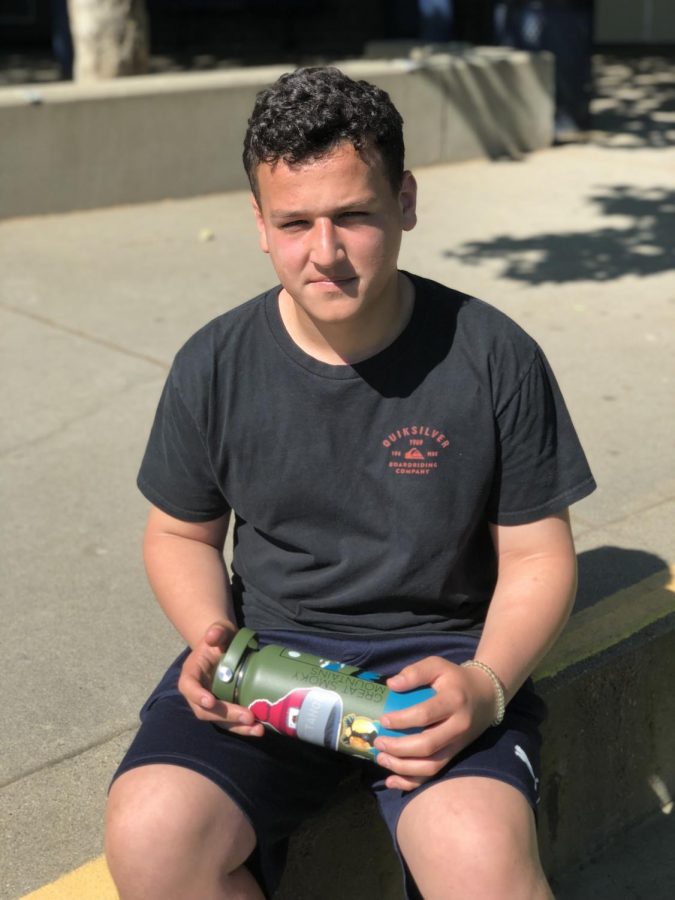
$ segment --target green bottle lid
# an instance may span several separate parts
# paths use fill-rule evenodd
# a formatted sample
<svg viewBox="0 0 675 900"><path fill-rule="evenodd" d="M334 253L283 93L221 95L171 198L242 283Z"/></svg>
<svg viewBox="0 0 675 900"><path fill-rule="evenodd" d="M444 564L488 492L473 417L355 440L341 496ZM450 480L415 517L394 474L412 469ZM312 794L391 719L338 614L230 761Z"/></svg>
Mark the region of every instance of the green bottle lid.
<svg viewBox="0 0 675 900"><path fill-rule="evenodd" d="M256 634L253 630L244 627L238 631L220 660L215 672L212 685L212 691L215 696L227 702L235 702L235 695L242 664L249 653L260 649Z"/></svg>

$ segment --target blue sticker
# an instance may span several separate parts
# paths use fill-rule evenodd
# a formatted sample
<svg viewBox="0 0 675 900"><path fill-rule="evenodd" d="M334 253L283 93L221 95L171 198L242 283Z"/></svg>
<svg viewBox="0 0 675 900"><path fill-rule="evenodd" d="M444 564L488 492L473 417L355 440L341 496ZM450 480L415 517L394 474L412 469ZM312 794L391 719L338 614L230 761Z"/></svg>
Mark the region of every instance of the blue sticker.
<svg viewBox="0 0 675 900"><path fill-rule="evenodd" d="M382 677L379 673L372 672L366 671L360 671L355 677L363 680L372 681L381 681Z"/></svg>
<svg viewBox="0 0 675 900"><path fill-rule="evenodd" d="M436 692L433 688L427 687L404 692L390 691L385 701L384 708L385 713L401 710L425 701L435 696Z"/></svg>
<svg viewBox="0 0 675 900"><path fill-rule="evenodd" d="M394 712L425 701L437 695L433 688L421 688L405 692L400 692L390 691L383 708L384 713ZM410 728L401 731L388 729L378 722L377 724L378 736L397 738L411 734L418 733L423 730L421 727ZM377 748L373 748L372 752L376 757L379 752Z"/></svg>

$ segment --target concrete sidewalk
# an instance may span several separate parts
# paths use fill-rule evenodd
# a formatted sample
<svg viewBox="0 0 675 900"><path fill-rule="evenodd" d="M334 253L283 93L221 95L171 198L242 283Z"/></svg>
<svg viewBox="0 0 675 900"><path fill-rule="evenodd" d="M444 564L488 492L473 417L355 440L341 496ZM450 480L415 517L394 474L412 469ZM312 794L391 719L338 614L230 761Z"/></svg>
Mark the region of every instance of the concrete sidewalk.
<svg viewBox="0 0 675 900"><path fill-rule="evenodd" d="M154 604L144 580L139 548L146 504L134 488L135 475L161 386L175 349L203 322L267 287L275 278L256 244L247 195L233 194L0 223L0 304L4 425L0 446L3 465L3 601L0 817L1 898L16 898L101 854L101 813L109 777L135 729L138 707L181 644ZM543 345L561 384L601 489L573 512L582 576L580 603L586 606L675 563L675 480L672 472L675 290L671 226L675 197L675 154L664 146L601 139L589 145L550 149L516 163L475 162L420 170L419 227L405 238L402 266L482 297L514 317ZM606 896L644 898L654 895L616 886ZM586 887L560 897L582 900Z"/></svg>

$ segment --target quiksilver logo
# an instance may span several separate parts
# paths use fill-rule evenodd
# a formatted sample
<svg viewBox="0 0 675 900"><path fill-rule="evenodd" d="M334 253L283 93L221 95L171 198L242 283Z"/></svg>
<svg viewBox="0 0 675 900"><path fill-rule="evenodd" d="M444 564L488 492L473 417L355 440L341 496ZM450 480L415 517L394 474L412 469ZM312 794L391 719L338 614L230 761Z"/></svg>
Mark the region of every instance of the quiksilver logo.
<svg viewBox="0 0 675 900"><path fill-rule="evenodd" d="M382 446L389 451L389 457L388 468L397 475L428 475L433 471L438 468L441 451L449 447L450 441L446 435L439 429L423 425L412 425L395 429L383 439Z"/></svg>

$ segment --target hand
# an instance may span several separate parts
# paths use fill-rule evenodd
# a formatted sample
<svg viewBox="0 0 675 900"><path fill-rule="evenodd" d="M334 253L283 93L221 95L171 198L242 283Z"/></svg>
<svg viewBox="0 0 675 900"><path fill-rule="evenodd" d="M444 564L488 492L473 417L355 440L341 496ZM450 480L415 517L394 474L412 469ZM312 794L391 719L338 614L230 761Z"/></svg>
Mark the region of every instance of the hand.
<svg viewBox="0 0 675 900"><path fill-rule="evenodd" d="M178 683L178 687L199 720L213 722L237 734L249 736L263 736L265 727L256 721L251 710L236 704L218 700L211 691L213 675L223 653L233 637L232 627L223 622L216 622L209 627L201 641L195 646L183 664Z"/></svg>
<svg viewBox="0 0 675 900"><path fill-rule="evenodd" d="M381 751L376 758L377 763L391 770L394 774L386 779L385 786L406 791L413 789L436 775L450 760L475 739L490 725L495 713L495 698L493 685L485 673L475 668L463 668L440 657L428 657L405 668L397 675L387 680L388 688L398 691L405 691L428 685L436 691L436 696L408 708L382 716L381 721L385 727L394 730L422 728L420 732L399 738L379 737L375 740L375 747Z"/></svg>

